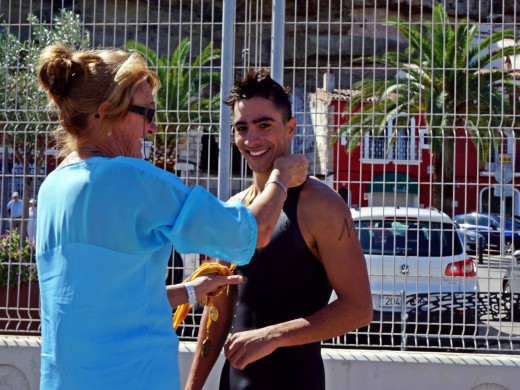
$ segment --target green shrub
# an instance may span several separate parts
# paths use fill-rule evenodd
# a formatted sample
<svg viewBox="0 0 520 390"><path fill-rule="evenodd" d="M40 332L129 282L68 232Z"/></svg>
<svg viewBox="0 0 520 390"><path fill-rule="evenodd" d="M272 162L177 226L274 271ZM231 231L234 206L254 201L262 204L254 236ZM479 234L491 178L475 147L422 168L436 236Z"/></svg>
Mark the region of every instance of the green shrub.
<svg viewBox="0 0 520 390"><path fill-rule="evenodd" d="M20 285L24 285L37 280L37 270L35 262L35 245L27 236L22 246L19 233L17 229L12 230L8 230L0 236L0 241L1 245L0 252L0 287L8 286L11 290Z"/></svg>

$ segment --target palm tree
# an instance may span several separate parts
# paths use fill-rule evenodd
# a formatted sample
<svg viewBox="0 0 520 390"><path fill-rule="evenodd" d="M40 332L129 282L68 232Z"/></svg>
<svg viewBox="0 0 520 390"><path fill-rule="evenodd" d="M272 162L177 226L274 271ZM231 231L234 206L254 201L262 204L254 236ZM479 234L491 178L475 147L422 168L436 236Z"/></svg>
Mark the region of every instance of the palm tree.
<svg viewBox="0 0 520 390"><path fill-rule="evenodd" d="M158 132L151 153L156 164L171 167L176 160L175 146L178 140L179 135L198 128L203 124L210 124L209 131L216 131L218 122L218 108L220 104L220 95L216 94L211 97L204 96L220 85L220 73L203 71L204 67L216 60L220 60L220 50L213 48L213 43L209 43L190 65L190 41L186 38L179 43L170 61L166 56L158 56L155 52L144 45L133 41L127 42L127 49L137 51L145 58L149 67L156 71L161 81L162 86L157 95L157 104Z"/></svg>
<svg viewBox="0 0 520 390"><path fill-rule="evenodd" d="M411 117L420 115L424 118L434 160L434 175L433 196L434 206L450 215L452 211L454 151L457 129L465 128L477 148L482 162L486 162L493 148L494 138L500 128L513 127L515 120L511 112L509 95L518 97L519 87L516 83L514 74L502 69L488 69L494 60L517 54L520 46L494 48L497 42L509 39L516 41L515 31L507 30L494 33L474 46L474 41L479 28L479 24L471 24L465 19L452 27L442 4L434 6L433 15L434 21L424 23L422 27L396 18L388 19L389 24L398 30L408 41L409 46L404 53L390 52L385 55L355 59L381 64L397 72L394 78L383 77L367 78L353 86L360 92L352 99L351 108L362 105L362 109L351 116L347 125L339 131L347 133L347 149L351 151L361 142L363 135L373 130L375 135L383 133L387 121L397 116L397 123L388 143L387 153L395 141L400 127L407 126Z"/></svg>

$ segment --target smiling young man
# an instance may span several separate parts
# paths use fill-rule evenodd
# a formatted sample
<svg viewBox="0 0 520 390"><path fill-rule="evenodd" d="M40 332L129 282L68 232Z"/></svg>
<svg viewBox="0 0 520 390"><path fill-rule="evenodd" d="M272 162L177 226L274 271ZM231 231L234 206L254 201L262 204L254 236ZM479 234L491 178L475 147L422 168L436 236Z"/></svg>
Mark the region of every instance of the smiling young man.
<svg viewBox="0 0 520 390"><path fill-rule="evenodd" d="M229 296L222 294L214 300L219 313L219 320L211 325L209 335L206 330L207 308L201 321L197 349L186 389L201 389L223 347L227 359L221 375L220 389L325 389L325 381L320 342L370 324L372 316L372 303L366 265L361 247L354 228L348 206L337 193L315 178L309 177L303 185L290 189L275 230L268 245L258 249L249 264L238 268L238 273L244 277L244 283L238 289L231 285ZM226 103L232 107L236 145L253 172L253 186L231 198L251 205L264 189L274 186L286 191L281 183L269 180L270 173L276 165L276 158L290 154L290 143L295 134L296 120L291 114L291 106L287 91L271 79L266 68L248 72L244 79L236 82ZM208 335L212 346L204 358L201 353L203 343ZM336 291L338 299L328 304L332 289ZM231 337L225 342L232 325Z"/></svg>

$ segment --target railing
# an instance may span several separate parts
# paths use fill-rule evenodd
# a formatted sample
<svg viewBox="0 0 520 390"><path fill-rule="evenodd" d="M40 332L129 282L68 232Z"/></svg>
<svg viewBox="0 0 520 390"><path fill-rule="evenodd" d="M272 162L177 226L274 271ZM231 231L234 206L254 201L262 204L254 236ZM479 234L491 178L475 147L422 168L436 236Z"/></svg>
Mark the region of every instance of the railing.
<svg viewBox="0 0 520 390"><path fill-rule="evenodd" d="M483 69L468 61L456 70L442 60L431 63L424 52L416 55L404 50L413 43L385 21L392 16L405 15L396 27L426 27L435 15L428 1L399 2L399 14L394 11L395 1L370 7L367 2L302 0L276 1L275 7L285 6L283 29L273 27L272 2L257 0L232 2L237 12L223 16L223 2L212 0L175 2L119 1L75 1L73 10L66 2L0 0L0 49L7 54L0 59L0 130L1 134L0 213L1 231L6 232L11 226L6 207L14 190L20 192L24 213L18 221L23 237L30 221L28 200L37 196L40 183L55 167L58 160L51 134L57 125L56 112L44 109L46 101L35 83L35 59L47 35L90 47L115 46L130 50L133 40L170 59L186 37L189 46L187 61L177 69L187 77L196 59L211 42L229 60L232 77L241 75L246 68L277 65L276 76L292 89L294 115L299 121L292 150L306 154L310 162L310 173L334 188L351 207L382 205L441 209L450 217L475 211L512 217L520 215L520 187L518 167L519 128L509 119L517 117L518 90L494 89L501 79L485 84L484 75L494 74L490 69L508 77L520 66L520 60L508 36L495 42L489 50L507 48ZM486 248L477 269L478 291L462 295L433 290L401 297L401 308L383 317L377 313L371 326L324 342L333 347L451 350L518 354L520 340L520 321L514 314L518 309L518 290L506 292L505 276L513 262L506 246L494 252ZM216 194L233 194L250 186L252 179L238 152L227 142L228 156L219 155L219 142L233 134L223 120L220 103L205 110L167 101L158 113L159 132L152 140L149 161L180 176L188 186L201 185ZM11 285L11 289L0 287L0 332L8 334L40 334L38 284L34 277L34 253L23 239L21 244L30 248L25 252L5 241L0 264L0 285ZM449 19L443 27L479 25L479 33L472 38L474 48L493 33L518 28L517 9L503 0L500 19L485 1L446 1ZM425 99L442 96L427 85L413 85L416 72L459 72L458 83L475 75L475 84L489 88L476 95L473 84L459 86L455 100L446 100L437 108L444 116L437 122L435 112L417 112L416 106L426 107ZM380 77L390 83L398 76L405 81L408 106L391 115L380 107L391 107L391 100L379 107L386 120L370 117L370 106L378 94L367 93L361 101L356 100L363 87L355 82ZM221 90L217 81L206 89L185 91L165 80L162 88L173 88L193 101L215 96ZM198 305L178 331L182 340L195 340L201 313ZM363 154L364 141L377 131L379 122L386 136L376 156ZM221 58L196 66L200 74L223 73ZM199 264L198 255L183 255L185 277ZM396 51L402 60L396 65L369 58ZM234 17L232 43L222 38L225 18ZM453 321L452 313L458 309L466 314L462 323ZM230 175L219 172L219 157L223 166L229 162ZM490 91L500 108L490 106L483 96L491 96ZM401 133L407 126L391 118L405 118L412 133ZM498 229L481 232L489 242ZM284 41L284 49L271 50L270 44ZM465 109L456 112L455 102L463 101ZM519 276L513 272L510 279L520 286ZM430 94L414 96L415 87ZM391 99L402 86L385 94ZM516 237L520 231L515 227L511 233ZM362 130L353 132L357 122ZM71 30L57 28L66 24ZM271 53L285 58L271 58Z"/></svg>

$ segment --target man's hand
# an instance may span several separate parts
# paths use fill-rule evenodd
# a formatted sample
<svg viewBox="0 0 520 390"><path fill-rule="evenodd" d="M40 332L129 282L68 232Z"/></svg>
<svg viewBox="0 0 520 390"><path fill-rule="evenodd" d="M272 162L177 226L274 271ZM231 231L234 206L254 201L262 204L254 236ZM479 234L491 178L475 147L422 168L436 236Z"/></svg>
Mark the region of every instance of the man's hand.
<svg viewBox="0 0 520 390"><path fill-rule="evenodd" d="M306 158L303 154L293 154L289 155L283 156L277 158L274 163L274 167L269 179L270 180L279 180L285 184L287 188L296 187L304 183L307 177L309 164Z"/></svg>
<svg viewBox="0 0 520 390"><path fill-rule="evenodd" d="M224 347L225 356L229 360L231 365L236 368L242 370L249 364L258 360L272 353L276 348L275 344L270 341L267 328L263 328L254 330L241 332L233 334Z"/></svg>

